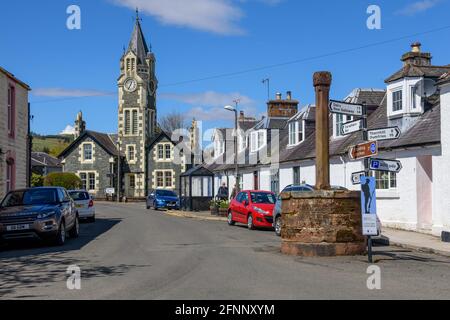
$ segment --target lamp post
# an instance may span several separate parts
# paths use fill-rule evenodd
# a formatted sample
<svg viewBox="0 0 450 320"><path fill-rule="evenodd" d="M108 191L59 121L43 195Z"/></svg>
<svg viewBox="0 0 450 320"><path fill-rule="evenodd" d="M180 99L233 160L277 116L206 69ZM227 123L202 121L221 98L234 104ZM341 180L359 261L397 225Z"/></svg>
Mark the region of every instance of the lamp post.
<svg viewBox="0 0 450 320"><path fill-rule="evenodd" d="M120 131L118 138L118 154L117 173L117 202L120 203L121 184L121 143L122 135Z"/></svg>
<svg viewBox="0 0 450 320"><path fill-rule="evenodd" d="M236 186L236 193L240 192L240 180L239 176L238 155L238 112L237 108L238 106L239 100L235 100L234 102L236 106L235 107L231 106L225 106L224 109L235 113L235 137L234 141L235 161L235 166Z"/></svg>

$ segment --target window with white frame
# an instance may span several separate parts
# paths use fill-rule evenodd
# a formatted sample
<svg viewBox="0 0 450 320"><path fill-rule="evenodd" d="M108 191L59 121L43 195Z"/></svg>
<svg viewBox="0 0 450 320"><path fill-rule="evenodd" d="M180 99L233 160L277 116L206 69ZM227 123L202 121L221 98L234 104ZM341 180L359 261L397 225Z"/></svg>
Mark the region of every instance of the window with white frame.
<svg viewBox="0 0 450 320"><path fill-rule="evenodd" d="M81 180L82 184L82 190L87 190L87 174L85 173L79 173L79 176Z"/></svg>
<svg viewBox="0 0 450 320"><path fill-rule="evenodd" d="M136 160L135 157L135 147L134 145L131 145L127 146L127 159L132 162Z"/></svg>
<svg viewBox="0 0 450 320"><path fill-rule="evenodd" d="M342 136L341 131L342 125L348 122L353 121L353 117L351 116L339 114L335 114L334 117L335 121L334 132L334 136L336 137L340 137Z"/></svg>
<svg viewBox="0 0 450 320"><path fill-rule="evenodd" d="M376 183L376 189L379 190L390 190L397 189L397 174L392 172L386 172L376 171L371 175L375 177Z"/></svg>
<svg viewBox="0 0 450 320"><path fill-rule="evenodd" d="M393 92L392 93L392 108L393 112L400 111L402 110L402 103L403 105L402 98L403 100L402 90L398 90Z"/></svg>
<svg viewBox="0 0 450 320"><path fill-rule="evenodd" d="M247 140L245 135L244 132L240 132L238 136L238 148L239 152L243 151L247 146Z"/></svg>
<svg viewBox="0 0 450 320"><path fill-rule="evenodd" d="M303 121L297 121L289 123L289 145L294 145L298 144L304 140L303 131Z"/></svg>
<svg viewBox="0 0 450 320"><path fill-rule="evenodd" d="M95 173L90 173L88 174L89 178L89 191L94 190L96 190L96 177Z"/></svg>
<svg viewBox="0 0 450 320"><path fill-rule="evenodd" d="M92 161L93 159L93 145L89 143L85 143L87 144L83 144L83 160L86 161Z"/></svg>
<svg viewBox="0 0 450 320"><path fill-rule="evenodd" d="M173 175L172 171L167 171L161 170L163 171L157 171L155 172L156 182L156 187L159 188L164 188L168 189L173 188Z"/></svg>
<svg viewBox="0 0 450 320"><path fill-rule="evenodd" d="M251 133L251 152L255 152L259 150L265 146L266 144L266 131L264 130L260 130Z"/></svg>
<svg viewBox="0 0 450 320"><path fill-rule="evenodd" d="M169 143L162 143L157 145L157 160L160 161L170 161L172 157L172 145Z"/></svg>
<svg viewBox="0 0 450 320"><path fill-rule="evenodd" d="M96 173L94 172L79 172L78 176L79 176L82 183L82 189L88 191L95 191L97 186L96 179Z"/></svg>

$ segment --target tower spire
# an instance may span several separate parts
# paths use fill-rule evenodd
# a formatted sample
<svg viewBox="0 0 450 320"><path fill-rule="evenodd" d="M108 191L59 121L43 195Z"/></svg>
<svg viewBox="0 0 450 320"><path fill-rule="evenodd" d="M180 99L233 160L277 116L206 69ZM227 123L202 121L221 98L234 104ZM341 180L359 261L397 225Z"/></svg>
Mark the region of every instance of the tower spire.
<svg viewBox="0 0 450 320"><path fill-rule="evenodd" d="M139 15L139 10L140 9L136 8L136 19L134 28L130 41L128 48L128 51L133 51L137 56L139 60L139 63L144 63L148 53L150 52L149 48L146 41L141 27L141 22L140 24L141 19Z"/></svg>

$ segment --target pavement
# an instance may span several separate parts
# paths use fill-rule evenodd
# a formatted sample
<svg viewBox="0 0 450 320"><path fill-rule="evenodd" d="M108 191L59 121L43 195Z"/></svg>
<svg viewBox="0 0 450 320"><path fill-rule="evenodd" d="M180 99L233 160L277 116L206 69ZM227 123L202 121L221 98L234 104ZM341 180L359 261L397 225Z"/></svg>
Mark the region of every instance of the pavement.
<svg viewBox="0 0 450 320"><path fill-rule="evenodd" d="M388 238L390 245L397 246L403 248L415 250L423 252L432 253L450 257L450 243L442 242L440 238L431 235L415 232L399 230L388 228L383 228L383 235Z"/></svg>
<svg viewBox="0 0 450 320"><path fill-rule="evenodd" d="M450 257L450 243L442 242L440 238L431 235L415 232L400 230L389 228L383 228L382 237L376 239L377 242L381 243L385 243L402 248L441 255ZM166 213L173 216L208 221L227 221L227 217L222 217L212 216L209 211L194 212L182 211L167 211Z"/></svg>
<svg viewBox="0 0 450 320"><path fill-rule="evenodd" d="M97 219L96 223L82 223L80 238L69 239L64 247L50 247L40 243L14 243L0 249L0 299L79 299L83 300L110 299L238 300L319 299L450 299L450 258L391 246L375 246L374 251L374 263L380 270L381 290L369 290L366 284L371 281L366 256L315 258L284 256L280 251L280 239L271 231L260 230L250 231L243 225L229 226L223 221L208 221L175 217L161 211L145 210L145 204L121 204L96 202ZM67 271L69 266L78 266L81 271L81 290L69 290L66 283L70 275Z"/></svg>

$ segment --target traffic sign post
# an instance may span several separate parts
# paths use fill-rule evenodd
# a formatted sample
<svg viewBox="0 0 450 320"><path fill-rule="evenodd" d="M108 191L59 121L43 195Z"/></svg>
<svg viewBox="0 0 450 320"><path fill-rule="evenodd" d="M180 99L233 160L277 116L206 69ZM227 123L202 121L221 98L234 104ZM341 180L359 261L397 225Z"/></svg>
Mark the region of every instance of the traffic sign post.
<svg viewBox="0 0 450 320"><path fill-rule="evenodd" d="M331 113L343 114L346 115L355 116L359 116L359 117L363 116L363 109L365 109L363 105L359 104L355 104L344 102L337 101L333 100L330 100L330 103L329 108Z"/></svg>
<svg viewBox="0 0 450 320"><path fill-rule="evenodd" d="M341 126L341 135L347 135L356 132L361 131L363 128L363 121L361 120L357 120L355 121L347 122Z"/></svg>
<svg viewBox="0 0 450 320"><path fill-rule="evenodd" d="M351 160L358 160L372 157L377 155L378 153L378 143L375 141L372 141L364 143L351 147L349 150L349 156Z"/></svg>
<svg viewBox="0 0 450 320"><path fill-rule="evenodd" d="M377 159L373 158L371 159L370 160L369 169L373 171L380 171L398 173L403 169L402 165L400 161L395 160Z"/></svg>
<svg viewBox="0 0 450 320"><path fill-rule="evenodd" d="M368 139L372 141L394 140L395 140L399 138L401 134L401 130L397 127L389 127L387 128L382 128L378 129L368 130Z"/></svg>

